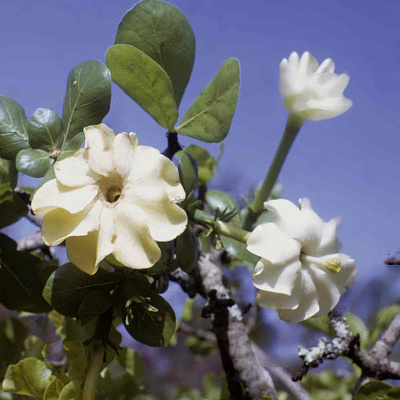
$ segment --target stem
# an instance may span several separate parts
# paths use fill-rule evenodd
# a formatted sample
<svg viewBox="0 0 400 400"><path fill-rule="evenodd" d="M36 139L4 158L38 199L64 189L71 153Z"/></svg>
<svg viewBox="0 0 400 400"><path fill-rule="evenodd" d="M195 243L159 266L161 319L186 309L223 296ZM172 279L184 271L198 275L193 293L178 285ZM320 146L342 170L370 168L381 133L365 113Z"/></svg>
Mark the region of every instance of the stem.
<svg viewBox="0 0 400 400"><path fill-rule="evenodd" d="M256 194L254 203L252 204L243 224L243 228L250 229L252 224L254 223L259 214L263 209L263 204L270 196L279 174L292 145L302 125L303 121L298 119L299 118L293 115L289 115L285 130L281 139L280 143L266 177L260 189Z"/></svg>
<svg viewBox="0 0 400 400"><path fill-rule="evenodd" d="M82 395L82 400L94 400L97 390L97 386L100 373L102 370L103 363L103 359L105 352L105 348L103 344L100 344L95 350L90 359L87 372Z"/></svg>
<svg viewBox="0 0 400 400"><path fill-rule="evenodd" d="M212 226L214 230L218 233L228 237L232 238L241 242L246 243L250 235L250 232L235 226L229 224L219 220L215 221L213 216L201 210L197 209L191 217L193 222L207 227Z"/></svg>

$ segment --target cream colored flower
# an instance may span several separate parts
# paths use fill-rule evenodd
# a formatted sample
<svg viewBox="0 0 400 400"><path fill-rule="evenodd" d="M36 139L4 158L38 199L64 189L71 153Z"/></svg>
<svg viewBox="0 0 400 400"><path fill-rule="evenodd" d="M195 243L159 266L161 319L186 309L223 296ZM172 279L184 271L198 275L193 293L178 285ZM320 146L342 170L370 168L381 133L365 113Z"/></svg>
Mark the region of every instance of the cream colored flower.
<svg viewBox="0 0 400 400"><path fill-rule="evenodd" d="M344 254L338 253L340 244L336 237L336 229L340 221L337 217L326 223L312 210L309 200L305 198L301 200L301 209L287 200L282 199L269 201L263 204L272 214L273 222L259 224L251 234L247 242L247 250L263 258L256 265L253 275L253 283L258 290L257 301L260 306L278 309L280 318L288 322L299 322L309 318L325 315L335 307L341 296L352 284L356 273L354 260Z"/></svg>
<svg viewBox="0 0 400 400"><path fill-rule="evenodd" d="M288 59L282 59L280 66L280 92L289 114L295 114L301 121L310 120L315 121L325 119L332 118L346 112L352 105L352 101L343 96L343 92L349 81L349 76L345 74L338 75L334 73L334 64L331 59L327 59L320 65L308 52L304 52L300 59L297 53L293 52Z"/></svg>
<svg viewBox="0 0 400 400"><path fill-rule="evenodd" d="M185 230L188 215L176 203L185 199L185 193L180 183L177 169L173 163L156 149L151 147L140 145L134 133L123 133L116 135L106 124L85 127L85 148L78 151L72 156L56 163L54 168L56 178L47 182L37 191L32 200L32 211L37 214L45 214L42 224L42 235L46 244L50 246L57 245L66 240L68 258L79 268L89 274L94 274L100 261L111 253L121 264L134 269L144 269L153 266L160 257L160 250L156 242L171 241Z"/></svg>

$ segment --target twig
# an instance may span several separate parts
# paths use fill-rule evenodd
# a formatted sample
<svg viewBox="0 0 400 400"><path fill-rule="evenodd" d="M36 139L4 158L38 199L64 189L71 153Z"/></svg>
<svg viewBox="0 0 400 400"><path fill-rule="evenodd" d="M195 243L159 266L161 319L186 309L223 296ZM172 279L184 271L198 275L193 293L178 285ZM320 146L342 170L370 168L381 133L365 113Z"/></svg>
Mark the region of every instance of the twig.
<svg viewBox="0 0 400 400"><path fill-rule="evenodd" d="M162 154L172 160L172 159L176 152L177 152L183 149L182 148L178 140L177 133L175 132L167 132L166 137L167 135L168 146L164 151Z"/></svg>
<svg viewBox="0 0 400 400"><path fill-rule="evenodd" d="M179 325L178 328L178 332L183 334L186 335L194 335L200 339L203 340L211 342L216 342L216 338L215 334L211 331L195 328L186 323L182 321Z"/></svg>
<svg viewBox="0 0 400 400"><path fill-rule="evenodd" d="M400 313L398 313L392 321L382 336L377 341L372 349L369 354L377 359L387 358L391 354L393 347L398 340L400 336Z"/></svg>
<svg viewBox="0 0 400 400"><path fill-rule="evenodd" d="M39 227L41 227L44 215L37 215L32 212L32 209L30 205L28 205L28 209L29 209L28 213L25 217L33 223Z"/></svg>
<svg viewBox="0 0 400 400"><path fill-rule="evenodd" d="M201 291L201 289L195 280L194 277L186 273L179 268L174 271L168 274L171 281L173 281L179 284L184 291L188 294L190 298L194 298L198 292L199 293L203 296L204 296L204 292Z"/></svg>
<svg viewBox="0 0 400 400"><path fill-rule="evenodd" d="M387 357L390 353L393 346L399 336L399 322L398 314L382 337L383 340L377 342L371 352L367 354L361 348L359 335L353 335L350 331L345 317L340 316L336 313L330 313L332 325L337 335L330 343L327 338L322 338L318 341L318 345L309 349L299 347L299 355L304 361L302 369L293 376L293 380L299 380L305 375L310 367L314 368L323 362L324 359L335 359L341 356L348 357L357 365L361 368L363 376L382 380L387 379L400 379L400 364L390 360ZM387 344L383 341L387 339Z"/></svg>

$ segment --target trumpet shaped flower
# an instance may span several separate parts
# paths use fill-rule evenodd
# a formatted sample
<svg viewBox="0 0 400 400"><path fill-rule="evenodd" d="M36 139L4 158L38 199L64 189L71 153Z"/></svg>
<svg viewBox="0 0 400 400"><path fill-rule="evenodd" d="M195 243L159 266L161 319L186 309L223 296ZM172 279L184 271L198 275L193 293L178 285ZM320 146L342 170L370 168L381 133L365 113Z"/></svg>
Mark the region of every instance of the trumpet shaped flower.
<svg viewBox="0 0 400 400"><path fill-rule="evenodd" d="M310 318L325 315L331 311L337 304L342 294L352 285L355 275L355 261L348 256L339 252L340 244L336 237L336 229L340 221L337 217L326 223L314 212L307 198L302 198L300 209L288 200L281 199L268 201L263 205L271 212L272 222L263 223L257 226L250 236L247 242L247 249L254 254L262 257L256 265L253 275L253 283L258 290L256 298L259 306L278 309L280 318L288 322L296 323Z"/></svg>
<svg viewBox="0 0 400 400"><path fill-rule="evenodd" d="M97 271L98 264L107 256L111 254L122 264L132 269L144 269L153 266L160 257L161 253L156 241L171 241L184 231L187 223L187 214L176 203L184 200L185 195L176 166L156 149L151 147L140 145L134 133L123 133L116 135L106 124L85 127L85 146L70 157L55 163L55 177L39 188L32 200L32 211L37 214L45 214L42 223L42 235L46 244L50 246L57 245L66 240L68 258L79 268L90 275Z"/></svg>
<svg viewBox="0 0 400 400"><path fill-rule="evenodd" d="M290 115L295 115L302 122L309 120L315 121L325 119L332 118L344 113L352 106L352 101L344 97L343 93L349 81L349 76L345 74L338 75L334 73L335 66L331 59L327 59L320 64L311 56L309 52L304 52L301 57L294 51L288 59L282 59L280 66L280 92L286 107Z"/></svg>

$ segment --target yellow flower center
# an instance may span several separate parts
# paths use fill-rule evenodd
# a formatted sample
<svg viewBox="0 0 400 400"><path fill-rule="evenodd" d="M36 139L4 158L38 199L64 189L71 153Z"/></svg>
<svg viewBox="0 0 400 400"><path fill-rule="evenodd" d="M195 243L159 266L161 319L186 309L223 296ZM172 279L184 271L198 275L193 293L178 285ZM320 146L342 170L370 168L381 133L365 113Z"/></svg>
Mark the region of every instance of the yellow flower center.
<svg viewBox="0 0 400 400"><path fill-rule="evenodd" d="M101 180L99 185L101 197L102 201L106 203L111 204L116 203L123 195L123 187L124 187L122 178L118 174L115 174L105 177Z"/></svg>
<svg viewBox="0 0 400 400"><path fill-rule="evenodd" d="M332 273L336 274L341 272L342 267L339 258L334 258L327 260L321 260L320 258L306 255L302 252L299 257L301 261L306 261L325 268L327 270Z"/></svg>
<svg viewBox="0 0 400 400"><path fill-rule="evenodd" d="M117 201L121 196L122 192L120 188L115 186L114 186L110 188L109 188L106 194L106 199L109 203L113 203Z"/></svg>

